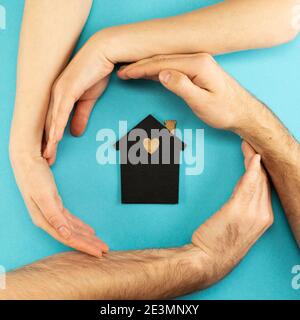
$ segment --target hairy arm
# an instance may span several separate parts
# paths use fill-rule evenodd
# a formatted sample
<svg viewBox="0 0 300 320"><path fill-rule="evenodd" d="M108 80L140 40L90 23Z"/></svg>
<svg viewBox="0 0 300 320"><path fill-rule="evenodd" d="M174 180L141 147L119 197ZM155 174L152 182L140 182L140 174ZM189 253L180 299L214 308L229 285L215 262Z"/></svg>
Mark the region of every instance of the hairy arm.
<svg viewBox="0 0 300 320"><path fill-rule="evenodd" d="M256 151L260 153L262 157L265 166L270 175L283 206L287 217L299 247L300 247L300 144L284 126L268 107L261 103L253 99L249 110L249 121L242 127L235 128L235 131L250 143Z"/></svg>
<svg viewBox="0 0 300 320"><path fill-rule="evenodd" d="M300 28L294 8L300 1L296 0L227 0L214 5L188 13L172 17L113 27L102 30L93 35L67 67L55 84L53 91L53 102L50 107L46 125L47 139L47 147L43 155L51 165L55 161L57 145L62 138L67 122L76 101L77 103L71 125L71 132L77 136L84 132L90 115L97 100L102 93L115 63L133 62L160 54L175 54L203 52L214 54L257 48L274 46L292 40L297 34ZM120 77L124 76L121 70Z"/></svg>
<svg viewBox="0 0 300 320"><path fill-rule="evenodd" d="M159 80L164 86L184 99L198 117L210 125L216 128L230 130L238 134L252 145L255 150L261 155L265 166L269 173L280 198L294 234L300 246L300 145L268 107L251 95L223 70L217 64L212 57L206 54L193 54L195 55L161 56L143 60L128 66L122 70L122 79L149 78Z"/></svg>
<svg viewBox="0 0 300 320"><path fill-rule="evenodd" d="M183 247L170 249L158 249L123 252L109 252L101 258L92 257L76 252L63 253L49 258L9 273L7 277L7 289L0 292L0 299L153 299L170 298L185 294L208 287L222 278L234 268L257 240L272 223L273 216L267 179L260 163L260 158L248 145L244 144L243 149L247 169L246 173L239 182L230 200L216 213L195 231L192 239L192 243Z"/></svg>
<svg viewBox="0 0 300 320"><path fill-rule="evenodd" d="M64 1L56 0L27 0L25 4L19 50L16 100L13 120L11 129L10 150L10 157L18 185L34 223L43 229L56 239L69 246L100 257L102 250L107 250L106 246L95 237L93 230L70 213L64 207L48 164L42 157L42 145L46 115L48 110L51 88L54 81L66 64L84 25L90 10L92 0L68 0Z"/></svg>

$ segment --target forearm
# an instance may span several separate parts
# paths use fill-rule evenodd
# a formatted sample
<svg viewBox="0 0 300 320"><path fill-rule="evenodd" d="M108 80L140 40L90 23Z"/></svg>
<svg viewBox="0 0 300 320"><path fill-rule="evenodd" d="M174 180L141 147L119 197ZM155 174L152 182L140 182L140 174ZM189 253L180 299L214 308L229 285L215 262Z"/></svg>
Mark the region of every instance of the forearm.
<svg viewBox="0 0 300 320"><path fill-rule="evenodd" d="M80 253L72 252L57 255L46 259L8 274L7 279L7 290L0 292L0 299L152 299L169 298L191 292L209 285L210 280L205 271L206 261L200 250L190 245L181 248L122 252L111 252L99 259L88 256Z"/></svg>
<svg viewBox="0 0 300 320"><path fill-rule="evenodd" d="M95 258L75 252L71 252L54 256L7 274L7 289L0 292L0 299L155 299L170 298L208 287L221 279L235 267L264 232L269 228L273 221L273 216L267 179L266 175L260 164L260 157L251 149L251 153L243 151L247 170L238 183L230 200L216 213L195 231L192 238L192 243L183 247L171 249L158 249L122 252L109 252L101 258Z"/></svg>
<svg viewBox="0 0 300 320"><path fill-rule="evenodd" d="M240 127L234 130L251 144L258 153L261 154L264 164L269 173L284 208L286 214L299 246L300 246L300 155L300 145L279 120L266 106L252 98L250 103L247 107L250 111L249 120Z"/></svg>
<svg viewBox="0 0 300 320"><path fill-rule="evenodd" d="M55 0L45 0L39 1L27 0L25 4L22 28L20 36L17 82L17 87L14 117L12 126L11 143L11 153L20 152L24 149L29 152L36 153L40 152L41 144L45 121L45 117L48 109L50 92L53 83L67 62L88 16L92 2L92 0L69 0L65 1Z"/></svg>
<svg viewBox="0 0 300 320"><path fill-rule="evenodd" d="M142 22L133 24L114 27L99 32L98 36L109 44L105 48L108 59L114 62L128 62L135 61L158 54L190 53L203 52L214 54L264 47L268 47L289 41L296 35L296 31L292 24L293 7L297 4L297 0L257 0L225 0L224 2L185 14L173 17Z"/></svg>
<svg viewBox="0 0 300 320"><path fill-rule="evenodd" d="M96 258L77 252L69 252L50 257L7 274L7 289L0 292L0 299L99 299L158 299L171 298L189 293L209 287L227 275L241 260L270 224L265 217L267 211L262 214L258 211L258 217L252 217L249 221L249 215L245 209L243 223L240 223L240 210L237 211L230 207L229 212L224 209L215 215L194 232L192 243L181 248L165 249L153 249L133 251L109 252L101 258ZM260 226L257 232L256 224Z"/></svg>

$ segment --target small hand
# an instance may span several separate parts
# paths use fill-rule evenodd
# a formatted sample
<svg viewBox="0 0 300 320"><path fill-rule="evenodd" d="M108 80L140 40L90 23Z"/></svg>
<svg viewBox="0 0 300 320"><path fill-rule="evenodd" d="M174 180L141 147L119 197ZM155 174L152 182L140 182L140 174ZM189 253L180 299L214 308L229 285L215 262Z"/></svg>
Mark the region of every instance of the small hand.
<svg viewBox="0 0 300 320"><path fill-rule="evenodd" d="M47 161L40 156L36 156L26 160L22 156L22 161L18 161L17 157L13 157L12 162L17 182L34 224L50 234L52 237L66 245L75 249L97 257L101 256L103 252L107 252L108 248L106 244L96 237L94 230L69 212L63 205L62 201L57 191L55 183Z"/></svg>
<svg viewBox="0 0 300 320"><path fill-rule="evenodd" d="M123 80L143 78L147 79L158 80L168 89L183 99L189 105L196 115L209 125L216 128L225 129L233 129L238 126L248 119L248 106L250 102L254 100L249 93L245 90L219 66L211 56L207 54L191 54L187 55L173 55L159 56L139 61L135 63L121 68L118 72L118 76Z"/></svg>
<svg viewBox="0 0 300 320"><path fill-rule="evenodd" d="M246 172L237 184L229 201L216 213L195 231L192 241L194 245L200 248L210 257L216 259L216 267L221 278L224 275L246 254L249 249L255 242L273 223L273 214L271 200L270 188L265 170L262 167L260 155L257 155L251 146L247 143L243 142L242 147L245 163Z"/></svg>
<svg viewBox="0 0 300 320"><path fill-rule="evenodd" d="M57 146L59 142L63 137L64 131L71 113L75 106L75 111L71 123L71 133L76 136L83 134L94 106L97 100L106 89L110 75L115 65L107 59L99 51L97 37L95 36L90 39L69 64L54 84L52 91L49 109L46 121L45 132L45 147L43 155L51 166L54 162L56 157Z"/></svg>

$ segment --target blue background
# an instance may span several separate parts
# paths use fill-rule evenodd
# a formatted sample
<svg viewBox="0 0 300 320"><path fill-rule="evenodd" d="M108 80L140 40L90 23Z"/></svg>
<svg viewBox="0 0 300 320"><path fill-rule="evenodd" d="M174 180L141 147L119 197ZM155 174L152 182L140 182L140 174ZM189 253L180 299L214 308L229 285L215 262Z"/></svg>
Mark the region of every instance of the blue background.
<svg viewBox="0 0 300 320"><path fill-rule="evenodd" d="M53 169L59 189L66 205L71 211L96 228L98 234L114 249L119 250L158 247L180 246L190 241L193 230L203 222L227 200L236 182L243 172L243 166L239 138L231 133L211 129L198 120L182 101L155 83L143 81L124 83L113 76L110 86L97 105L86 133L82 138L74 139L68 132L60 146L58 161ZM99 166L95 157L98 144L95 139L97 131L102 128L118 129L118 120L128 120L130 128L150 113L159 119L177 119L179 128L205 128L205 169L201 176L185 176L183 165L180 180L180 204L175 206L145 205L120 205L119 167L114 165ZM8 157L9 129L13 111L15 91L15 77L18 40L24 1L12 0L1 0L7 11L7 29L0 32L0 261L8 270L67 249L32 224L14 180ZM211 288L188 296L193 299L299 299L300 291L293 290L291 286L292 275L291 270L295 264L300 264L300 255L278 200L274 195L275 224L257 243L238 267L225 279ZM227 55L216 58L220 64L246 87L270 106L297 138L300 138L300 121L299 112L300 93L299 80L300 62L299 55L300 39L289 44L275 48ZM196 9L217 1L183 0L149 0L145 1L131 0L95 0L90 17L80 40L79 47L97 30L109 26L153 18L173 15Z"/></svg>

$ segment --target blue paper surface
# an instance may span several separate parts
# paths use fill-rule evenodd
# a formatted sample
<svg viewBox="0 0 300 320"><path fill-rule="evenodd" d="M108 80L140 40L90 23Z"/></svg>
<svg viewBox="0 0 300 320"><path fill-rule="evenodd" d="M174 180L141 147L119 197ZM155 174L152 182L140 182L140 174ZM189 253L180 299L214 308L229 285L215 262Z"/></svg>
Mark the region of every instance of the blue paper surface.
<svg viewBox="0 0 300 320"><path fill-rule="evenodd" d="M243 171L243 163L240 147L241 140L233 134L209 128L195 116L183 102L156 83L144 81L122 82L114 75L107 91L97 104L85 135L77 140L67 132L59 148L58 160L53 169L58 187L66 205L70 210L95 228L99 236L107 242L112 249L119 250L180 246L190 241L192 232L227 200ZM150 113L160 120L176 119L179 128L205 129L204 170L200 176L186 176L182 165L180 179L180 205L122 205L120 201L120 169L118 165L99 165L96 160L96 152L99 144L96 140L97 131L102 128L118 129L118 120L127 120L130 128ZM1 0L0 4L6 8L6 30L0 30L0 264L9 270L67 249L32 224L22 199L15 183L8 156L9 129L13 111L15 91L15 79L18 39L24 1L12 0ZM293 276L291 272L293 266L300 263L300 255L277 197L273 195L275 223L257 243L238 267L221 282L206 290L187 296L192 299L300 299L300 290L294 290L291 285ZM218 62L243 85L272 108L296 137L300 139L300 85L299 81L300 65L300 39L277 48L232 54L218 57ZM182 0L149 0L145 1L131 0L95 0L92 11L79 43L78 48L97 30L114 25L183 13L218 1Z"/></svg>

